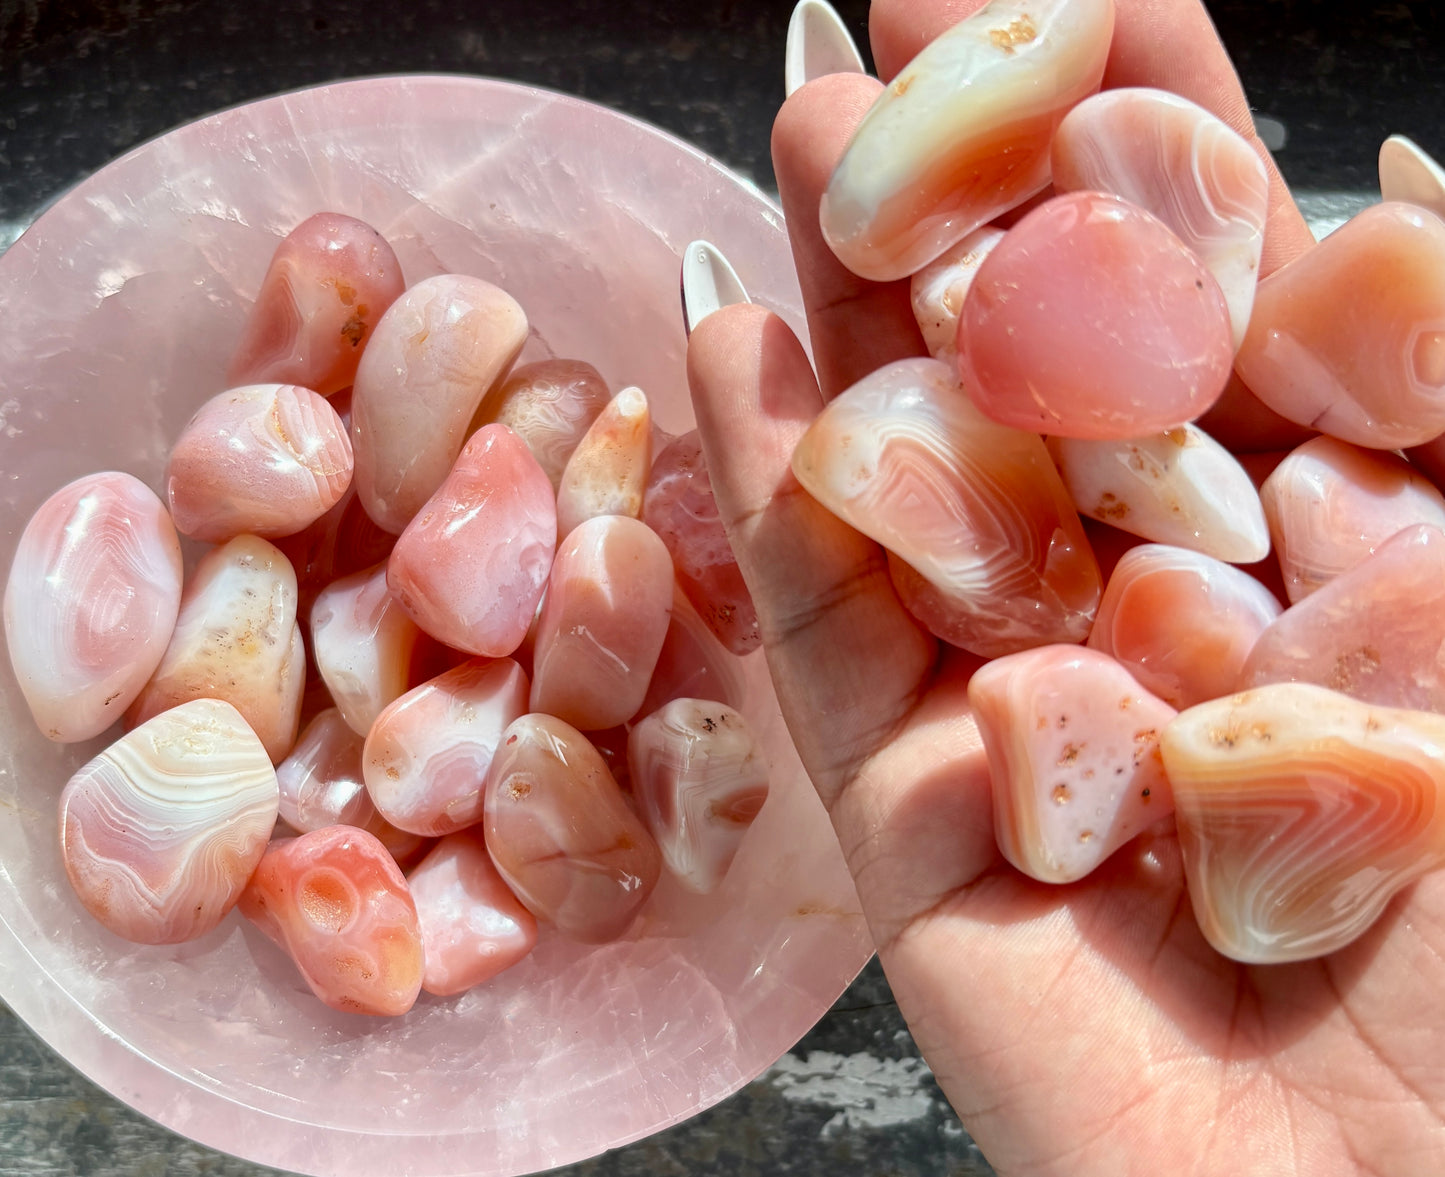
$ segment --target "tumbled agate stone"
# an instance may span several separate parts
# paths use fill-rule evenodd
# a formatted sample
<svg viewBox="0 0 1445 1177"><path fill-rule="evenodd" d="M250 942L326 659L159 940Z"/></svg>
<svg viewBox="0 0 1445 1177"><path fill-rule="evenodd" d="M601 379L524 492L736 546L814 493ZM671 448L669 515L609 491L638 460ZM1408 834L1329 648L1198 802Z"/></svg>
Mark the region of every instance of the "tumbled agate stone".
<svg viewBox="0 0 1445 1177"><path fill-rule="evenodd" d="M492 862L480 829L457 832L441 839L408 877L408 885L417 909L425 960L422 988L436 996L448 996L465 991L511 967L530 953L537 940L537 921L514 896Z"/></svg>
<svg viewBox="0 0 1445 1177"><path fill-rule="evenodd" d="M1196 255L1155 216L1114 196L1093 192L1078 192L1054 197L1021 219L983 262L965 297L959 323L958 362L963 384L983 414L1003 424L1058 436L1102 439L1133 438L1162 433L1201 415L1218 399L1230 375L1233 347L1228 309L1215 278Z"/></svg>
<svg viewBox="0 0 1445 1177"><path fill-rule="evenodd" d="M308 625L315 597L331 582L386 560L398 537L381 529L367 516L353 487L324 515L299 532L273 541L291 562L297 577L300 600L298 614L304 626Z"/></svg>
<svg viewBox="0 0 1445 1177"><path fill-rule="evenodd" d="M622 936L652 892L661 872L661 855L655 842L627 803L598 752L581 733L553 716L529 713L513 723L504 735L487 778L485 825L486 844L502 877L528 909L572 939L598 944Z"/></svg>
<svg viewBox="0 0 1445 1177"><path fill-rule="evenodd" d="M335 826L272 843L242 895L239 906L242 913L289 954L314 994L327 1006L345 1012L384 1016L401 1015L411 1008L418 996L423 972L423 951L415 905L399 868L380 841L369 833L347 826Z"/></svg>
<svg viewBox="0 0 1445 1177"><path fill-rule="evenodd" d="M1193 911L1208 941L1222 954L1245 963L1277 963L1323 956L1344 947L1366 931L1396 892L1445 860L1445 716L1374 706L1315 686L1300 683L1268 686L1187 709L1165 729L1160 745L1175 797L1176 820Z"/></svg>
<svg viewBox="0 0 1445 1177"><path fill-rule="evenodd" d="M356 488L367 512L380 527L398 534L442 484L465 441L467 427L488 389L506 374L526 339L528 327L525 311L504 291L480 278L444 273L414 284L385 313L362 357L353 389L351 435L356 457Z"/></svg>
<svg viewBox="0 0 1445 1177"><path fill-rule="evenodd" d="M319 212L298 225L279 244L263 279L227 375L230 384L281 383L300 385L328 397L352 384L364 348L380 318L405 288L401 266L389 244L377 231L358 219L333 212Z"/></svg>
<svg viewBox="0 0 1445 1177"><path fill-rule="evenodd" d="M827 186L819 207L823 237L846 267L866 279L893 280L913 274L967 234L1043 189L1049 182L1049 141L1068 108L1099 87L1114 26L1113 0L995 0L941 34L897 74L856 129Z"/></svg>
<svg viewBox="0 0 1445 1177"><path fill-rule="evenodd" d="M1086 97L1062 121L1052 142L1052 179L1056 192L1091 190L1114 194L1160 218L1200 259L1216 278L1227 303L1235 347L1243 339L1253 302L1268 210L1268 178L1263 162L1249 142L1209 111L1175 94L1152 88L1117 88Z"/></svg>
<svg viewBox="0 0 1445 1177"><path fill-rule="evenodd" d="M956 357L957 325L965 295L985 257L1005 236L1004 230L991 226L983 226L966 236L912 276L910 283L910 297L915 318L930 355L952 363Z"/></svg>
<svg viewBox="0 0 1445 1177"><path fill-rule="evenodd" d="M522 438L556 489L568 459L612 395L604 379L590 363L568 359L551 359L515 367L500 388L494 389L482 402L473 421L476 426L493 423L507 425Z"/></svg>
<svg viewBox="0 0 1445 1177"><path fill-rule="evenodd" d="M694 429L670 442L654 459L643 502L641 519L659 535L670 552L681 586L718 639L733 653L742 656L761 645L756 610L719 516L698 432Z"/></svg>
<svg viewBox="0 0 1445 1177"><path fill-rule="evenodd" d="M1239 689L1281 682L1310 682L1382 706L1445 712L1445 531L1419 524L1396 534L1361 562L1288 609L1260 634L1240 674Z"/></svg>
<svg viewBox="0 0 1445 1177"><path fill-rule="evenodd" d="M218 543L246 533L268 538L290 535L309 526L333 507L351 485L354 456L340 416L323 397L306 388L288 384L258 384L230 389L207 401L186 424L171 451L165 477L167 499L177 530L194 539Z"/></svg>
<svg viewBox="0 0 1445 1177"><path fill-rule="evenodd" d="M1259 284L1251 325L1235 362L1240 376L1263 403L1287 419L1364 447L1390 449L1421 444L1445 431L1445 222L1423 209L1399 202L1371 206Z"/></svg>
<svg viewBox="0 0 1445 1177"><path fill-rule="evenodd" d="M559 547L538 622L529 710L547 712L583 730L602 730L630 719L642 704L669 626L674 588L673 564L664 544L652 530L637 519L608 515L587 520L572 531Z"/></svg>
<svg viewBox="0 0 1445 1177"><path fill-rule="evenodd" d="M1235 691L1244 663L1262 632L1281 614L1281 605L1271 592L1246 572L1202 553L1167 545L1147 544L1133 548L1120 558L1106 584L1087 646L1115 658L1144 688L1179 709Z"/></svg>
<svg viewBox="0 0 1445 1177"><path fill-rule="evenodd" d="M533 619L553 561L557 535L555 500L550 482L521 439L503 425L487 425L468 440L449 475L398 540L388 563L387 580L391 593L422 629L448 646L491 658L509 654L519 646Z"/></svg>
<svg viewBox="0 0 1445 1177"><path fill-rule="evenodd" d="M265 850L277 817L278 785L267 751L233 706L215 699L197 699L173 708L130 731L74 774L62 792L59 809L61 853L68 878L86 909L116 935L139 943L162 944L191 940L211 930L234 905Z"/></svg>
<svg viewBox="0 0 1445 1177"><path fill-rule="evenodd" d="M128 473L108 472L84 476L53 493L27 522L18 543L5 588L3 611L7 650L16 679L40 731L50 740L71 742L91 739L112 725L133 702L161 660L174 629L182 591L182 560L177 536L164 507L153 491Z"/></svg>
<svg viewBox="0 0 1445 1177"><path fill-rule="evenodd" d="M825 407L796 447L791 466L801 485L831 512L893 553L895 584L904 576L905 602L937 636L988 658L1051 642L1081 641L1087 634L1101 590L1099 572L1079 519L1039 436L992 423L975 408L947 364L931 359L908 359L885 366L841 394Z"/></svg>
<svg viewBox="0 0 1445 1177"><path fill-rule="evenodd" d="M185 701L200 698L222 699L234 705L265 746L274 764L288 754L296 737L306 669L304 642L296 620L297 592L295 574L286 558L271 544L254 536L239 536L202 556L183 592L174 633L156 671L125 716L131 727Z"/></svg>
<svg viewBox="0 0 1445 1177"><path fill-rule="evenodd" d="M1285 457L1259 488L1290 601L1296 603L1341 573L1352 568L1397 532L1419 523L1445 529L1445 496L1398 455L1360 448L1324 435L1309 441Z"/></svg>
<svg viewBox="0 0 1445 1177"><path fill-rule="evenodd" d="M1382 145L1377 162L1382 200L1390 202L1400 201L1418 205L1445 219L1445 169L1409 138L1399 134L1389 136Z"/></svg>
<svg viewBox="0 0 1445 1177"><path fill-rule="evenodd" d="M429 836L449 834L481 820L486 775L504 729L527 711L529 681L519 665L509 658L477 659L456 667L401 696L381 713L367 735L363 755L363 772L368 791L380 815L402 830Z"/></svg>
<svg viewBox="0 0 1445 1177"><path fill-rule="evenodd" d="M564 538L583 521L607 514L639 518L652 455L651 416L647 398L640 388L631 387L623 389L604 407L575 448L565 466L557 489L557 522L559 538Z"/></svg>
<svg viewBox="0 0 1445 1177"><path fill-rule="evenodd" d="M993 660L974 674L967 691L991 767L995 837L1002 854L1022 872L1043 882L1064 883L1083 878L1123 844L1172 811L1170 792L1158 751L1159 734L1176 710L1144 689L1119 663L1095 650L1057 644Z"/></svg>
<svg viewBox="0 0 1445 1177"><path fill-rule="evenodd" d="M1185 547L1234 563L1256 563L1270 551L1270 534L1258 492L1245 469L1225 448L1191 423L1151 437L1116 441L1052 437L1046 442L1070 495L1082 514L1153 541Z"/></svg>
<svg viewBox="0 0 1445 1177"><path fill-rule="evenodd" d="M644 718L674 699L687 697L718 700L734 708L741 707L745 694L745 684L737 661L719 641L680 588L676 587L667 631L643 700L635 717Z"/></svg>
<svg viewBox="0 0 1445 1177"><path fill-rule="evenodd" d="M633 791L642 817L659 845L666 868L689 890L706 894L721 884L749 827L768 797L768 764L742 714L716 701L681 697L631 727L626 751Z"/></svg>

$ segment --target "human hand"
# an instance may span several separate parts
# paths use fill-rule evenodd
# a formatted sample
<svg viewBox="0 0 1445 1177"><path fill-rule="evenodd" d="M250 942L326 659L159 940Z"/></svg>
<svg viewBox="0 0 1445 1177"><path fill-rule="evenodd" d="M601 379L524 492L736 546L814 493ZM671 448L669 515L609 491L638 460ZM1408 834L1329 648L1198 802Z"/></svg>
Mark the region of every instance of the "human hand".
<svg viewBox="0 0 1445 1177"><path fill-rule="evenodd" d="M774 161L806 306L818 376L784 323L756 306L728 306L697 325L689 347L689 374L715 495L756 604L774 684L796 745L830 813L896 998L944 1090L993 1165L1004 1174L1170 1173L1436 1173L1445 1171L1445 1070L1438 1065L1445 1028L1436 997L1445 978L1445 878L1433 874L1398 896L1368 934L1331 958L1287 966L1241 966L1216 954L1197 931L1173 834L1156 831L1128 845L1082 882L1060 887L1033 882L1005 863L994 843L988 768L965 692L978 659L933 640L897 602L882 550L828 513L799 487L788 468L792 450L825 400L888 361L923 353L905 283L873 284L837 263L818 231L818 199L848 138L881 86L858 74L812 81L788 100L774 125ZM1120 0L1105 86L1158 85L1198 102L1253 139L1247 101L1199 0ZM886 80L938 32L982 6L981 0L875 0L869 28L876 64ZM1271 208L1261 272L1268 274L1313 241L1271 163ZM1284 427L1240 390L1212 413L1214 429L1267 442Z"/></svg>

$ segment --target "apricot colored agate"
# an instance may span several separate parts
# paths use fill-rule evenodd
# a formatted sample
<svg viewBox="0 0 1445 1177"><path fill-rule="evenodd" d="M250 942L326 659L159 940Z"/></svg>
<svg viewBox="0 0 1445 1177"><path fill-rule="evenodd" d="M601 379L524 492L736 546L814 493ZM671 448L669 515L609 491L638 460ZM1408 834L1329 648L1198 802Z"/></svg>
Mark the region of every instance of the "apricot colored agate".
<svg viewBox="0 0 1445 1177"><path fill-rule="evenodd" d="M1049 183L1049 143L1067 109L1100 86L1113 29L1114 0L995 0L941 34L896 75L855 130L819 204L822 234L841 262L862 277L881 281L907 277L965 235L1044 188Z"/></svg>
<svg viewBox="0 0 1445 1177"><path fill-rule="evenodd" d="M651 462L651 415L646 395L636 387L624 388L603 408L569 456L557 488L557 533L561 540L585 520L609 514L639 518Z"/></svg>
<svg viewBox="0 0 1445 1177"><path fill-rule="evenodd" d="M405 288L401 267L390 245L375 229L354 217L323 211L298 224L279 244L265 274L227 374L231 384L280 383L299 385L328 397L352 384L364 348L380 318Z"/></svg>
<svg viewBox="0 0 1445 1177"><path fill-rule="evenodd" d="M624 798L598 752L581 733L553 716L529 713L513 723L504 734L487 779L485 822L486 845L502 877L529 910L570 938L598 944L622 936L652 892L662 869L658 847Z"/></svg>
<svg viewBox="0 0 1445 1177"><path fill-rule="evenodd" d="M1303 254L1259 283L1251 325L1235 362L1240 376L1263 403L1289 420L1367 448L1390 449L1419 445L1445 432L1445 223L1428 211L1404 203L1384 203L1367 208Z"/></svg>
<svg viewBox="0 0 1445 1177"><path fill-rule="evenodd" d="M289 954L314 994L326 1005L339 1011L393 1017L408 1012L418 996L423 973L423 950L415 905L399 868L380 841L369 833L347 826L335 826L271 843L240 899L240 911Z"/></svg>
<svg viewBox="0 0 1445 1177"><path fill-rule="evenodd" d="M958 361L963 384L983 414L1005 425L1066 437L1116 439L1162 433L1202 415L1220 396L1230 375L1233 346L1228 309L1217 282L1204 263L1155 216L1114 196L1078 191L1051 199L1020 220L982 263L965 298L959 322Z"/></svg>
<svg viewBox="0 0 1445 1177"><path fill-rule="evenodd" d="M50 741L71 742L90 739L110 727L133 702L159 664L173 633L182 593L182 562L178 538L164 507L153 491L128 473L106 472L78 478L48 497L24 526L6 582L3 609L6 643L15 677L38 728Z"/></svg>
<svg viewBox="0 0 1445 1177"><path fill-rule="evenodd" d="M515 367L504 383L485 398L474 419L476 426L493 423L507 425L523 439L556 489L569 458L599 414L612 398L606 382L592 365L578 360L550 359Z"/></svg>
<svg viewBox="0 0 1445 1177"><path fill-rule="evenodd" d="M1193 912L1208 941L1223 955L1248 963L1276 963L1319 957L1337 951L1365 932L1400 888L1445 863L1445 716L1371 705L1312 685L1298 683L1267 686L1186 710L1165 729L1160 745L1174 793L1177 825Z"/></svg>

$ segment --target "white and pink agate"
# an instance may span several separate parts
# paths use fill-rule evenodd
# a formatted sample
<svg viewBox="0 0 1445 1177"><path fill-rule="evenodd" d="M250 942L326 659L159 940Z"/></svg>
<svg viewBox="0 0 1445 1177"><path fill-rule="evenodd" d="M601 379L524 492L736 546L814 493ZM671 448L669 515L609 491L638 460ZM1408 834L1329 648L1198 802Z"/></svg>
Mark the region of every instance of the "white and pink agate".
<svg viewBox="0 0 1445 1177"><path fill-rule="evenodd" d="M1312 685L1297 683L1263 687L1186 710L1164 730L1160 748L1174 792L1176 822L1193 912L1208 941L1223 955L1247 963L1276 963L1320 957L1343 948L1365 932L1399 890L1430 870L1445 866L1445 716L1371 705Z"/></svg>
<svg viewBox="0 0 1445 1177"><path fill-rule="evenodd" d="M1274 595L1248 573L1202 553L1168 545L1146 544L1134 547L1120 558L1107 581L1087 646L1115 658L1148 691L1179 709L1234 692L1238 686L1244 664L1259 637L1283 610Z"/></svg>
<svg viewBox="0 0 1445 1177"><path fill-rule="evenodd" d="M399 829L426 836L446 835L482 820L486 775L504 729L528 710L528 680L520 666L510 658L480 659L471 660L407 692L380 713L365 740L362 769L369 795L381 816Z"/></svg>
<svg viewBox="0 0 1445 1177"><path fill-rule="evenodd" d="M550 359L515 367L503 384L484 399L474 419L475 427L495 423L510 427L528 446L556 490L569 458L612 396L606 382L593 366L580 360Z"/></svg>
<svg viewBox="0 0 1445 1177"><path fill-rule="evenodd" d="M538 936L536 920L514 896L492 862L481 829L463 830L442 838L408 877L408 885L417 910L425 963L421 988L435 996L448 996L468 990L518 963L532 951Z"/></svg>
<svg viewBox="0 0 1445 1177"><path fill-rule="evenodd" d="M666 868L689 890L703 894L714 890L721 884L750 826L768 797L769 785L767 761L742 714L712 699L678 698L633 726L628 736L627 757L632 790L642 817L658 844Z"/></svg>
<svg viewBox="0 0 1445 1177"><path fill-rule="evenodd" d="M325 398L309 389L289 384L257 384L229 389L206 402L186 424L171 451L165 477L167 499L177 531L204 542L222 542L244 533L272 539L302 531L333 508L350 487L354 457L342 420Z"/></svg>
<svg viewBox="0 0 1445 1177"><path fill-rule="evenodd" d="M319 212L299 224L279 243L263 279L227 375L231 385L273 382L300 385L326 397L352 385L363 350L380 318L405 289L403 272L392 248L376 230L356 218L333 212Z"/></svg>
<svg viewBox="0 0 1445 1177"><path fill-rule="evenodd" d="M1202 260L1216 279L1227 303L1235 347L1243 340L1253 303L1269 205L1268 177L1263 162L1249 142L1209 111L1175 94L1152 88L1115 88L1085 98L1064 117L1052 141L1052 182L1057 193L1090 190L1111 193L1155 215Z"/></svg>
<svg viewBox="0 0 1445 1177"><path fill-rule="evenodd" d="M416 283L388 308L361 358L353 390L351 431L358 494L369 516L384 529L398 534L443 483L466 438L468 426L487 391L507 373L525 341L529 325L524 311L505 291L479 278L445 273Z"/></svg>
<svg viewBox="0 0 1445 1177"><path fill-rule="evenodd" d="M478 656L501 657L515 651L530 627L551 568L557 539L556 508L551 483L522 440L503 425L486 425L468 440L447 478L399 538L388 562L387 585L399 603L423 630L445 644Z"/></svg>
<svg viewBox="0 0 1445 1177"><path fill-rule="evenodd" d="M1114 0L994 0L930 42L897 74L859 124L830 179L820 205L821 232L840 261L860 277L881 281L904 278L920 269L968 233L1045 188L1049 182L1049 143L1065 113L1101 83L1113 30Z"/></svg>
<svg viewBox="0 0 1445 1177"><path fill-rule="evenodd" d="M1299 257L1260 282L1249 330L1236 358L1237 373L1265 406L1289 420L1363 447L1386 450L1419 445L1445 432L1445 223L1428 211L1405 203L1383 203L1365 209Z"/></svg>
<svg viewBox="0 0 1445 1177"><path fill-rule="evenodd" d="M1099 571L1075 509L1038 435L995 424L976 409L947 365L932 359L908 359L887 365L839 395L822 410L795 449L791 467L802 486L831 512L896 555L891 567L906 603L936 636L988 658L1047 643L1080 641L1086 638L1101 591Z"/></svg>
<svg viewBox="0 0 1445 1177"><path fill-rule="evenodd" d="M1150 541L1189 548L1231 563L1255 563L1270 553L1270 533L1258 492L1248 473L1225 448L1193 424L1185 424L1161 434L1126 440L1097 440L1050 436L1046 442L1064 483L1080 513Z"/></svg>
<svg viewBox="0 0 1445 1177"><path fill-rule="evenodd" d="M222 699L234 705L265 746L273 763L278 763L290 752L296 737L306 672L304 641L296 619L297 589L295 574L285 556L269 542L253 536L239 536L202 556L183 592L174 632L156 671L126 714L127 723L134 727L176 705L197 698Z"/></svg>
<svg viewBox="0 0 1445 1177"><path fill-rule="evenodd" d="M958 322L965 296L982 262L1005 236L1005 231L989 224L970 233L912 276L910 283L910 297L915 318L930 356L952 363L956 361Z"/></svg>
<svg viewBox="0 0 1445 1177"><path fill-rule="evenodd" d="M161 660L174 629L182 592L182 559L176 532L162 503L152 490L128 473L108 472L85 476L52 493L27 522L18 543L5 588L3 610L6 644L16 679L39 730L51 741L73 742L91 739L110 727L134 701Z"/></svg>
<svg viewBox="0 0 1445 1177"><path fill-rule="evenodd" d="M597 944L623 936L653 891L661 872L661 856L656 843L628 804L599 753L580 732L553 716L529 713L515 721L504 734L486 781L485 842L499 873L528 910L569 938Z"/></svg>
<svg viewBox="0 0 1445 1177"><path fill-rule="evenodd" d="M538 622L529 710L551 714L584 731L612 728L631 718L643 702L669 626L674 589L673 563L663 542L643 522L623 516L607 515L587 520L572 531L558 549Z"/></svg>
<svg viewBox="0 0 1445 1177"><path fill-rule="evenodd" d="M1360 562L1390 537L1411 525L1426 524L1445 530L1445 496L1398 455L1359 447L1322 435L1297 448L1275 467L1259 489L1289 598L1294 604Z"/></svg>
<svg viewBox="0 0 1445 1177"><path fill-rule="evenodd" d="M651 460L651 416L647 398L640 388L628 387L619 392L599 413L568 459L557 488L557 526L559 539L563 539L584 520L607 515L640 517Z"/></svg>
<svg viewBox="0 0 1445 1177"><path fill-rule="evenodd" d="M1159 753L1159 735L1176 710L1143 688L1117 661L1095 650L1057 644L997 659L980 668L969 681L968 696L989 761L992 780L995 838L1004 857L1026 875L1045 882L1068 883L1086 876L1120 847L1172 811L1171 793Z"/></svg>
<svg viewBox="0 0 1445 1177"><path fill-rule="evenodd" d="M148 944L168 944L193 939L213 929L236 902L264 852L278 814L278 785L267 751L234 707L214 699L196 699L164 712L126 734L72 776L61 795L59 809L60 849L67 876L85 908L110 931L128 940Z"/></svg>

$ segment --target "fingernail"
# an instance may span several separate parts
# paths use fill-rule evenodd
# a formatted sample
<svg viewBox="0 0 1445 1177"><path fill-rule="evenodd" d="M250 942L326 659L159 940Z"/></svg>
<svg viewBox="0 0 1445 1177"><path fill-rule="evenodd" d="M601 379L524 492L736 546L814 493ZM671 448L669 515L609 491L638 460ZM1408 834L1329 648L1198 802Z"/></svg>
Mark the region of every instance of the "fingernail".
<svg viewBox="0 0 1445 1177"><path fill-rule="evenodd" d="M863 61L839 14L826 0L799 0L792 14L787 34L785 54L785 90L788 97L807 82L823 75L837 73L867 73Z"/></svg>
<svg viewBox="0 0 1445 1177"><path fill-rule="evenodd" d="M1379 176L1382 199L1388 201L1405 201L1428 209L1445 219L1445 169L1413 141L1398 133L1386 139L1379 153Z"/></svg>
<svg viewBox="0 0 1445 1177"><path fill-rule="evenodd" d="M685 328L689 335L705 317L724 306L750 302L747 292L733 268L722 253L708 241L696 240L688 245L683 254L681 273L681 288Z"/></svg>

